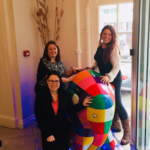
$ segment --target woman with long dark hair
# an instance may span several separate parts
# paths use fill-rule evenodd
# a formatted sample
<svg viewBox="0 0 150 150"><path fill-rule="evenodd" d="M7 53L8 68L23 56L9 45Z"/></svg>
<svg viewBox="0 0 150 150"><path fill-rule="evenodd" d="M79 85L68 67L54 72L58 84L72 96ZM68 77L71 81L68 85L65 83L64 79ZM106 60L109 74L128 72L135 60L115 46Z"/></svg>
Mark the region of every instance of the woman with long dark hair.
<svg viewBox="0 0 150 150"><path fill-rule="evenodd" d="M43 56L40 60L38 67L37 74L37 82L35 88L35 93L37 93L41 91L46 87L46 83L45 76L50 72L55 70L56 71L61 75L63 83L72 81L75 77L77 75L74 75L70 77L67 76L69 76L74 72L81 69L72 67L71 68L70 70L66 70L66 69L61 59L60 52L60 50L56 42L51 40L46 45L44 51Z"/></svg>
<svg viewBox="0 0 150 150"><path fill-rule="evenodd" d="M58 72L57 71L53 71L46 76L47 88L41 92L36 95L35 106L35 112L36 120L38 123L39 127L41 131L42 143L43 150L58 150L62 149L64 150L68 150L70 146L70 132L69 123L66 116L66 112L71 114L76 113L83 109L86 106L90 106L91 102L92 99L90 97L86 97L83 101L73 106L71 94L70 95L69 91L63 89L62 84L62 79Z"/></svg>
<svg viewBox="0 0 150 150"><path fill-rule="evenodd" d="M122 103L121 98L121 91L122 75L120 69L120 60L119 51L117 47L116 40L116 35L114 27L110 25L106 25L102 30L100 35L99 46L97 49L97 51L94 57L95 61L93 66L91 67L86 67L93 70L95 70L96 66L99 69L101 76L102 74L101 81L106 84L110 83L114 85L115 91L115 97L116 107L114 119L112 126L113 129L117 132L121 131L120 123L119 122L119 117L121 120L122 126L124 130L124 134L121 141L121 144L124 145L128 144L130 141L130 131L129 120L128 115Z"/></svg>

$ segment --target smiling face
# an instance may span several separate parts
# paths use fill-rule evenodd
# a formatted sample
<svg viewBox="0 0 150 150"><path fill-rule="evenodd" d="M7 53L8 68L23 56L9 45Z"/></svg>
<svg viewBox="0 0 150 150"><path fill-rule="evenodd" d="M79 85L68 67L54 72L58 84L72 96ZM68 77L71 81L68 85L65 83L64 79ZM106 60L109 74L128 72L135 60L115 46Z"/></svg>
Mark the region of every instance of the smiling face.
<svg viewBox="0 0 150 150"><path fill-rule="evenodd" d="M52 58L56 58L56 57L58 53L57 47L55 45L51 44L48 46L48 55L50 59Z"/></svg>
<svg viewBox="0 0 150 150"><path fill-rule="evenodd" d="M51 91L53 92L58 91L58 90L60 86L60 81L58 76L56 75L52 75L47 79L47 83L50 90Z"/></svg>
<svg viewBox="0 0 150 150"><path fill-rule="evenodd" d="M112 34L110 30L109 29L105 29L102 34L102 37L101 37L103 41L103 44L109 44L107 43L111 42L112 38Z"/></svg>

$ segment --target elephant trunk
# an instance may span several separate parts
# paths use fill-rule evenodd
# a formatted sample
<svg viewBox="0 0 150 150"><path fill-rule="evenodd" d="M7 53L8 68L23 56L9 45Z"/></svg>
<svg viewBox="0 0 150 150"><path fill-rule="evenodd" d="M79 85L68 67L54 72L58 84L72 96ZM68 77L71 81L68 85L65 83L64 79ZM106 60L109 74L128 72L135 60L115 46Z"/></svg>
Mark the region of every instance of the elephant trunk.
<svg viewBox="0 0 150 150"><path fill-rule="evenodd" d="M89 148L87 149L90 150L95 150L103 145L107 138L108 134L94 134L94 138L93 142Z"/></svg>
<svg viewBox="0 0 150 150"><path fill-rule="evenodd" d="M100 122L98 123L89 121L89 122L94 134L94 139L91 145L88 149L89 150L95 150L100 147L104 144L108 136L109 131L111 126L112 120L110 121L104 122Z"/></svg>

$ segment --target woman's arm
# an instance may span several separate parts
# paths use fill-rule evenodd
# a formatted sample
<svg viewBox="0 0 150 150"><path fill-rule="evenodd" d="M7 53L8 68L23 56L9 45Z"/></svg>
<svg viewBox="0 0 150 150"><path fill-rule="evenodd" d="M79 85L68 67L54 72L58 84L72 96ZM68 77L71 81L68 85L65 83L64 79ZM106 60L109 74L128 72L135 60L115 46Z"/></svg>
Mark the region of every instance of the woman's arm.
<svg viewBox="0 0 150 150"><path fill-rule="evenodd" d="M76 77L76 75L72 75L71 77L66 78L62 77L62 81L63 83L70 82Z"/></svg>
<svg viewBox="0 0 150 150"><path fill-rule="evenodd" d="M94 71L98 66L97 63L94 59L94 63L92 67Z"/></svg>
<svg viewBox="0 0 150 150"><path fill-rule="evenodd" d="M111 71L108 73L105 74L108 75L110 78L110 82L112 82L114 80L118 73L120 69L120 59L119 52L117 48L116 48L111 52L110 59L110 63L111 63L113 67Z"/></svg>
<svg viewBox="0 0 150 150"><path fill-rule="evenodd" d="M67 102L67 113L69 113L73 114L78 112L85 108L87 106L91 106L89 105L93 102L91 102L92 98L87 96L83 101L78 103L74 105L73 105L71 93L70 95L69 91L67 91L68 93L67 99L68 97Z"/></svg>
<svg viewBox="0 0 150 150"><path fill-rule="evenodd" d="M85 69L95 70L98 66L96 61L94 59L94 65L93 63L92 67L86 67Z"/></svg>

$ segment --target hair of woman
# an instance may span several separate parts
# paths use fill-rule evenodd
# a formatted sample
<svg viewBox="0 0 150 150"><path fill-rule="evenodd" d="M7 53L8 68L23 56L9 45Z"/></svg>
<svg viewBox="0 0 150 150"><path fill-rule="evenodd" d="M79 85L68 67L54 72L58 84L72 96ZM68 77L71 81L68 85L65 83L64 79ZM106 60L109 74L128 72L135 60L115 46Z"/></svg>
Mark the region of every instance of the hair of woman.
<svg viewBox="0 0 150 150"><path fill-rule="evenodd" d="M56 75L59 79L60 83L60 87L58 89L58 94L61 95L63 90L63 85L62 80L60 74L56 71L55 70L50 72L49 72L46 77L46 80L48 80L51 75Z"/></svg>
<svg viewBox="0 0 150 150"><path fill-rule="evenodd" d="M56 62L60 61L61 57L60 54L60 50L56 42L51 40L52 41L49 41L46 45L44 51L42 59L43 58L47 58L49 61L50 59L48 55L48 48L50 44L52 44L56 46L57 48L57 52L58 52L56 57L55 60Z"/></svg>
<svg viewBox="0 0 150 150"><path fill-rule="evenodd" d="M106 49L104 50L103 57L103 61L106 65L109 61L110 55L112 50L116 47L116 33L114 27L111 25L106 25L102 30L100 36L100 41L99 41L101 46L102 42L101 43L102 40L102 35L105 29L109 29L111 32L112 40L106 45Z"/></svg>

